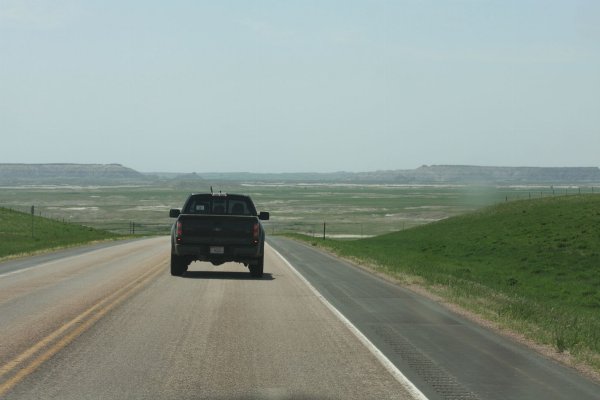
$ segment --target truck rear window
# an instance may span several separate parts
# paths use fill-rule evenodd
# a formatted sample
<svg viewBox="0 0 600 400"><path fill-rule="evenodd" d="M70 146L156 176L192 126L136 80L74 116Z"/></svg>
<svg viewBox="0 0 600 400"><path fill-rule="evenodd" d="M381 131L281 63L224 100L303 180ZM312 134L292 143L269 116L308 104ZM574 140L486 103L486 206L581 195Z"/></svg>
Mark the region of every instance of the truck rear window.
<svg viewBox="0 0 600 400"><path fill-rule="evenodd" d="M188 214L200 214L223 215L254 215L255 213L252 207L250 207L245 199L238 199L219 197L212 198L192 198L190 199L184 212Z"/></svg>

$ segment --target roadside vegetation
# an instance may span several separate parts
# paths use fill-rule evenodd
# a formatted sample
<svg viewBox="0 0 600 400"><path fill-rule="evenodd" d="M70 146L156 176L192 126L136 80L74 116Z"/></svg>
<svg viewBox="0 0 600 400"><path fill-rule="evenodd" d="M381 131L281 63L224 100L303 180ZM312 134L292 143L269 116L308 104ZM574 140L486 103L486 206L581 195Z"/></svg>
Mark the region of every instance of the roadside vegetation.
<svg viewBox="0 0 600 400"><path fill-rule="evenodd" d="M79 225L61 222L16 211L0 207L0 260L12 256L30 254L50 249L67 247L102 240L121 238L124 236Z"/></svg>
<svg viewBox="0 0 600 400"><path fill-rule="evenodd" d="M325 240L299 235L294 236L376 269L405 283L417 284L455 304L539 343L553 346L559 353L569 353L577 360L600 372L600 195L579 195L507 202L463 215L402 231L360 240Z"/></svg>

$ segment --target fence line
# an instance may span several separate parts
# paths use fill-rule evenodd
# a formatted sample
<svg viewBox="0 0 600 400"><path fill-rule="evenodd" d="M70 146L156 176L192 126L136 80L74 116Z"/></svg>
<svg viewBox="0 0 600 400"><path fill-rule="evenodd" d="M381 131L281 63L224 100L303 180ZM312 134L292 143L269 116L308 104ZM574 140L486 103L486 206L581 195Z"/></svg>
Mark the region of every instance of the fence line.
<svg viewBox="0 0 600 400"><path fill-rule="evenodd" d="M331 219L324 221L301 221L279 222L275 220L264 222L265 229L268 234L291 233L299 233L314 237L345 238L357 238L368 237L387 232L402 230L421 224L408 219L404 222L384 223L385 227L374 227L375 222L354 222ZM50 212L42 206L34 205L35 216L42 217L65 223L73 223L97 229L101 229L117 233L129 235L169 235L173 222L148 222L131 220L127 221L91 221L67 219ZM600 195L600 188L596 187L568 186L552 186L539 190L521 190L515 189L504 195L499 191L497 200L489 204L497 204L502 202L553 197L575 196L586 194ZM17 212L30 215L32 207L31 205L14 205L0 205L0 207Z"/></svg>
<svg viewBox="0 0 600 400"><path fill-rule="evenodd" d="M105 230L116 233L130 235L169 235L172 224L162 223L150 223L130 221L126 222L114 222L104 223L80 221L73 221L70 223L75 223L80 225L87 226L92 228Z"/></svg>

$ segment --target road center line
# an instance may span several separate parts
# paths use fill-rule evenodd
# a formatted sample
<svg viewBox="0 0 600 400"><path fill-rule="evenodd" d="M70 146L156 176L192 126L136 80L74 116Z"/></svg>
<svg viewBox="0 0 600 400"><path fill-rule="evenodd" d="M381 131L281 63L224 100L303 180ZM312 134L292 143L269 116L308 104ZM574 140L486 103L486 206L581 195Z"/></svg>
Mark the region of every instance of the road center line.
<svg viewBox="0 0 600 400"><path fill-rule="evenodd" d="M41 365L92 326L112 309L162 273L166 264L166 259L151 267L149 271L140 277L106 297L54 331L14 358L0 368L0 377L9 374L19 367L19 371L4 382L0 384L0 396L2 396ZM44 352L27 363L27 360L53 342L56 342ZM67 333L73 326L78 326L73 331Z"/></svg>
<svg viewBox="0 0 600 400"><path fill-rule="evenodd" d="M287 265L309 288L322 303L344 324L377 359L408 392L412 395L415 400L429 400L400 370L373 344L373 343L316 289L287 259L271 246L267 244L275 254L283 260Z"/></svg>

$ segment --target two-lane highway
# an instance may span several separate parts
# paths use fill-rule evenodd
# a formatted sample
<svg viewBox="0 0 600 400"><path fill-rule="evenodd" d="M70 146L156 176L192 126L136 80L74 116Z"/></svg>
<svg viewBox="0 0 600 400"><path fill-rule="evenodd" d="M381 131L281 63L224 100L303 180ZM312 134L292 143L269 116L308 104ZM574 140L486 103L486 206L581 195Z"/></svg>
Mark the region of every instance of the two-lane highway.
<svg viewBox="0 0 600 400"><path fill-rule="evenodd" d="M264 279L252 279L243 265L231 264L216 267L203 263L194 263L185 277L171 277L168 270L169 243L166 237L131 242L32 264L0 264L0 397L8 399L97 399L101 398L154 399L195 399L199 398L246 399L409 399L411 387L398 379L279 257L269 249L266 256L266 273Z"/></svg>
<svg viewBox="0 0 600 400"><path fill-rule="evenodd" d="M438 304L374 276L311 247L274 236L266 247L265 276L256 280L239 263L215 267L205 263L194 263L183 277L172 277L169 272L169 238L154 238L73 250L0 264L0 399L421 399L600 399L600 385L511 341L459 317Z"/></svg>

